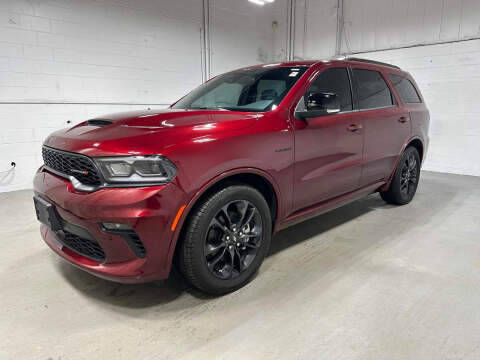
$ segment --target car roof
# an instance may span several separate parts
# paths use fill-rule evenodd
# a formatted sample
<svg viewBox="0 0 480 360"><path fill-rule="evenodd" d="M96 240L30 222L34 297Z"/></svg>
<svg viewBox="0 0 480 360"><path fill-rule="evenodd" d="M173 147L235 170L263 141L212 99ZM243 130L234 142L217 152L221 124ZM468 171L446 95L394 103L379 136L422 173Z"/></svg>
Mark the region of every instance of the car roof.
<svg viewBox="0 0 480 360"><path fill-rule="evenodd" d="M366 64L374 66L378 66L396 69L401 71L400 67L395 65L382 62L374 60L364 58L350 57L336 57L336 58L313 60L309 60L287 61L282 62L265 64L257 65L246 67L243 69L253 69L269 67L310 67L316 64L323 63L327 64L336 63L342 64L344 65L353 63L356 64Z"/></svg>
<svg viewBox="0 0 480 360"><path fill-rule="evenodd" d="M309 67L319 62L318 60L303 60L301 61L287 61L275 63L271 63L261 64L244 67L243 69L251 69L264 68L273 67L271 68L280 67Z"/></svg>

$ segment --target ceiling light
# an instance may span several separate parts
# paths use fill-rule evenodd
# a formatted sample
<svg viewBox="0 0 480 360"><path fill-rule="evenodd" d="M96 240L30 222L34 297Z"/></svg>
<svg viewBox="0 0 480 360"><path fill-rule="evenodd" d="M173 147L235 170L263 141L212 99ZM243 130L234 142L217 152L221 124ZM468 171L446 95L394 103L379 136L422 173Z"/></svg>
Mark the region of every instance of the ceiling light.
<svg viewBox="0 0 480 360"><path fill-rule="evenodd" d="M265 2L262 0L248 0L248 1L257 5L261 5L261 6L265 5Z"/></svg>

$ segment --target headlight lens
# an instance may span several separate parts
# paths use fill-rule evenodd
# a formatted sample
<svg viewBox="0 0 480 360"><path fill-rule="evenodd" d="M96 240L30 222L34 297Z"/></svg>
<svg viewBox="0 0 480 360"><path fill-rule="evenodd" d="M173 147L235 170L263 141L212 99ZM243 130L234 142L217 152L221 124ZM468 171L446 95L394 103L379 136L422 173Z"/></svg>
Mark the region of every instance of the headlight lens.
<svg viewBox="0 0 480 360"><path fill-rule="evenodd" d="M130 156L126 157L120 157L98 158L95 159L105 179L109 183L166 183L172 181L177 173L177 169L173 163L163 156Z"/></svg>

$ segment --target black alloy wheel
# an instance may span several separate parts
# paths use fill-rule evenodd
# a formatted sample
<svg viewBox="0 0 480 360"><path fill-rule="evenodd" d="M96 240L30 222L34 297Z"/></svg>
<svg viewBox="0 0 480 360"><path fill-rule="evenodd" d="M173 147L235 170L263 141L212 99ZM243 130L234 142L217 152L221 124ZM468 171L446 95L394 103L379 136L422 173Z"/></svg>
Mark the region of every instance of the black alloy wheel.
<svg viewBox="0 0 480 360"><path fill-rule="evenodd" d="M404 161L402 165L400 179L400 190L405 196L409 196L412 191L415 191L417 184L417 170L418 166L417 161L414 155L410 154Z"/></svg>
<svg viewBox="0 0 480 360"><path fill-rule="evenodd" d="M413 198L416 192L419 183L420 173L420 157L418 151L415 147L408 147L403 153L398 164L388 190L380 193L382 199L391 204L404 205L410 202Z"/></svg>
<svg viewBox="0 0 480 360"><path fill-rule="evenodd" d="M213 275L221 279L228 279L237 277L251 265L261 244L263 229L262 219L258 210L252 203L246 200L236 200L227 204L220 209L211 221L207 232L204 250L206 263L209 270Z"/></svg>
<svg viewBox="0 0 480 360"><path fill-rule="evenodd" d="M242 184L233 184L206 196L192 210L185 227L183 231L182 242L179 249L177 264L185 277L191 284L203 292L215 295L220 295L235 291L249 282L259 268L268 252L272 233L272 222L270 208L263 195L256 189L250 186Z"/></svg>

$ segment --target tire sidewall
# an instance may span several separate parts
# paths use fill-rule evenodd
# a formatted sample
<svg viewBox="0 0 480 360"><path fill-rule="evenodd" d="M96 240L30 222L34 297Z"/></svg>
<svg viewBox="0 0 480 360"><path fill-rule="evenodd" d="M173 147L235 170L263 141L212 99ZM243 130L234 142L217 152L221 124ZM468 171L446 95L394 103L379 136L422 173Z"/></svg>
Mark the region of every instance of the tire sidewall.
<svg viewBox="0 0 480 360"><path fill-rule="evenodd" d="M414 147L408 147L402 155L399 163L393 180L391 185L395 191L395 195L399 203L406 204L410 202L413 198L416 192L419 183L420 177L420 165L421 167L420 158L418 152ZM414 190L410 194L406 194L402 193L400 189L401 185L401 174L404 163L408 157L413 154L414 158L415 157L417 165L416 170L417 168L417 180L414 186Z"/></svg>
<svg viewBox="0 0 480 360"><path fill-rule="evenodd" d="M198 217L194 216L192 225L194 231L190 233L190 241L192 245L192 257L191 262L192 268L197 284L195 284L203 290L212 293L224 293L232 291L246 284L259 268L269 249L272 230L272 224L270 212L268 205L262 195L256 190L248 186L236 185L222 190L207 200L203 205L207 204L202 215ZM261 215L263 228L263 235L261 245L253 261L248 268L236 278L227 280L220 279L214 276L209 270L206 263L204 252L204 247L207 233L211 220L217 213L221 207L235 200L246 200L251 202L257 209Z"/></svg>

